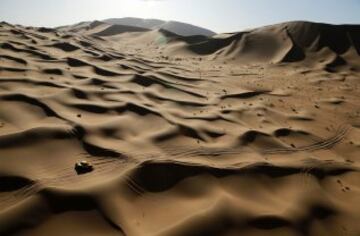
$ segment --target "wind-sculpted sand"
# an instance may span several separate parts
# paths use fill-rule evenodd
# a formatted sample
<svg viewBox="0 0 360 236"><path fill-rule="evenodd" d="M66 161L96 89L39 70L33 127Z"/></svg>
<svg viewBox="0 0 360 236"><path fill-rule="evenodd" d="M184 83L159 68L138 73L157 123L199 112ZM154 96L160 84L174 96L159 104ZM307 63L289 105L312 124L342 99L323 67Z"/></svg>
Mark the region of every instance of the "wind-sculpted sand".
<svg viewBox="0 0 360 236"><path fill-rule="evenodd" d="M236 33L211 37L199 36L182 37L163 30L153 30L93 22L55 29L16 26L5 23L0 24L0 235L125 235L134 236L251 235L360 235L360 103L359 78L360 26L335 26L304 22L293 22ZM78 175L74 169L75 162L86 160L94 166L93 172Z"/></svg>

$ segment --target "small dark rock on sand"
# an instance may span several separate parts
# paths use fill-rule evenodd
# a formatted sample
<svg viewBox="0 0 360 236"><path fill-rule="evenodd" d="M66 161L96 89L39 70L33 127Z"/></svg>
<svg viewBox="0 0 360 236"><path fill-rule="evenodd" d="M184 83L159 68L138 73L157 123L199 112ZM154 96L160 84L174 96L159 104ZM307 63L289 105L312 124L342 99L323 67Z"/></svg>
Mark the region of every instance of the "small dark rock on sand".
<svg viewBox="0 0 360 236"><path fill-rule="evenodd" d="M75 171L76 171L78 175L87 173L93 171L93 169L94 169L92 165L86 161L80 161L75 164Z"/></svg>

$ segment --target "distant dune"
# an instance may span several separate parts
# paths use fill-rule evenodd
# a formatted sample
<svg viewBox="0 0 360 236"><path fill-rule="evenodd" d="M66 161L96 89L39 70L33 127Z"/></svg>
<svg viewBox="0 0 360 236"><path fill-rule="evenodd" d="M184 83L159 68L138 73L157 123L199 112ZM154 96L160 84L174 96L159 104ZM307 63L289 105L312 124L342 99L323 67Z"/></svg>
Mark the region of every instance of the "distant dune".
<svg viewBox="0 0 360 236"><path fill-rule="evenodd" d="M165 21L154 19L148 19L134 18L128 17L126 18L117 18L107 19L102 21L84 22L79 23L74 25L58 27L57 29L69 29L73 31L78 31L80 30L92 28L96 26L103 25L116 25L132 27L145 29L152 30L165 30L181 36L192 36L196 35L211 36L215 35L215 32L210 31L210 30L189 24L175 21Z"/></svg>
<svg viewBox="0 0 360 236"><path fill-rule="evenodd" d="M177 22L127 18L86 22L55 28L40 28L0 23L0 235L49 236L98 235L157 236L225 235L323 236L360 235L360 56L360 25L335 25L307 22L288 22L229 34L215 34L201 28Z"/></svg>
<svg viewBox="0 0 360 236"><path fill-rule="evenodd" d="M181 22L173 21L164 21L156 19L148 19L134 18L128 17L126 18L116 18L104 20L103 21L111 24L126 25L150 29L163 29L174 33L183 36L190 36L197 35L212 36L216 33L210 30L193 25Z"/></svg>
<svg viewBox="0 0 360 236"><path fill-rule="evenodd" d="M141 28L153 29L157 29L166 23L166 21L155 19L147 19L128 17L124 17L126 18L113 18L104 20L102 21L110 24L114 24L125 25L133 26Z"/></svg>

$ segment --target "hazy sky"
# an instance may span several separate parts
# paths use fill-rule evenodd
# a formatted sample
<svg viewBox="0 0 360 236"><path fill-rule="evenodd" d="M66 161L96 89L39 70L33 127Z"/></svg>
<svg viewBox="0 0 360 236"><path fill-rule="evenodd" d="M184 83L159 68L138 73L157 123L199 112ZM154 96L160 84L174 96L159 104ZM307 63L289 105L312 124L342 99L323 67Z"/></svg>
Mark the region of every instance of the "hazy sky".
<svg viewBox="0 0 360 236"><path fill-rule="evenodd" d="M129 16L147 18L155 18L167 20L175 20L193 24L208 28L217 32L238 31L247 28L259 26L286 21L295 20L303 20L332 23L347 23L360 24L360 0L303 0L299 1L293 0L0 0L0 20L18 24L34 26L57 26L76 23L89 20L126 17Z"/></svg>

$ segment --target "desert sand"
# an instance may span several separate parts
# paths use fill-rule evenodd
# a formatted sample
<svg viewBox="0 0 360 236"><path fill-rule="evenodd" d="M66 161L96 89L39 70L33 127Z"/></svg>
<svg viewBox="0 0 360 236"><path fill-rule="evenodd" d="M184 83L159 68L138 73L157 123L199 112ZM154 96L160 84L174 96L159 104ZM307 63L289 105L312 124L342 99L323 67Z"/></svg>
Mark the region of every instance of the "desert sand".
<svg viewBox="0 0 360 236"><path fill-rule="evenodd" d="M327 235L360 235L360 31L360 25L331 25L307 22L290 22L234 33L220 34L212 37L198 36L183 37L162 29L151 30L132 26L124 26L95 21L55 29L28 27L1 22L0 29L0 235L52 236L93 235L166 236L217 235ZM93 171L78 175L74 168L75 164L83 159L93 166Z"/></svg>

